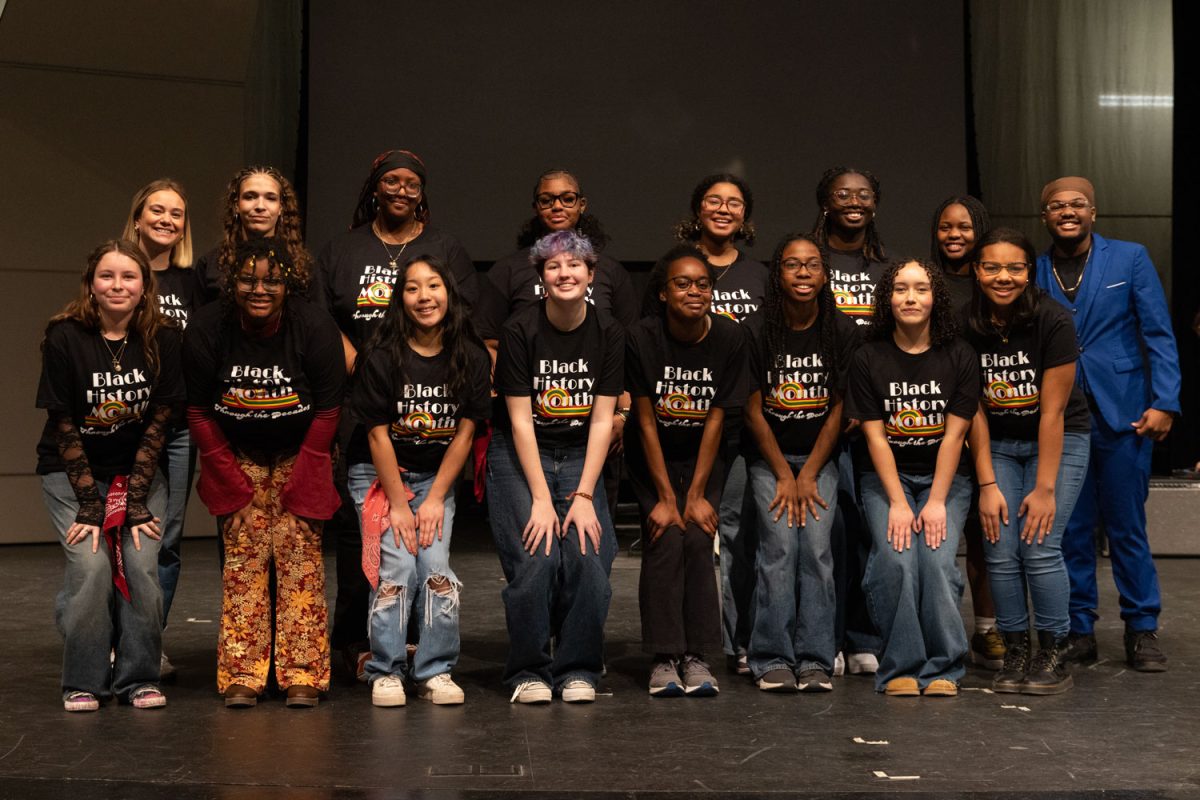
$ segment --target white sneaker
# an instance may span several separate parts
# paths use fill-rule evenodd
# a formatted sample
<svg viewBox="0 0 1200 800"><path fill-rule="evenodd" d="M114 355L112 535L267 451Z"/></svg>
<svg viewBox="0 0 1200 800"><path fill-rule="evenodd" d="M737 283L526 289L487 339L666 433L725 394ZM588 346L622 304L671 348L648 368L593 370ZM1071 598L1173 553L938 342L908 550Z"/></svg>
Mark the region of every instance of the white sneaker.
<svg viewBox="0 0 1200 800"><path fill-rule="evenodd" d="M448 672L434 676L419 685L419 697L438 705L451 705L464 703L465 698L463 690L454 682Z"/></svg>
<svg viewBox="0 0 1200 800"><path fill-rule="evenodd" d="M867 674L872 675L876 673L878 669L878 661L876 656L871 653L853 653L848 656L846 665L850 674Z"/></svg>
<svg viewBox="0 0 1200 800"><path fill-rule="evenodd" d="M372 705L379 707L399 707L406 705L406 696L402 678L398 675L385 675L372 682Z"/></svg>
<svg viewBox="0 0 1200 800"><path fill-rule="evenodd" d="M833 668L833 676L840 677L845 674L845 666L846 664L844 655L842 651L839 651L835 658Z"/></svg>
<svg viewBox="0 0 1200 800"><path fill-rule="evenodd" d="M176 668L170 662L165 652L162 652L160 656L160 680L166 680L174 676L176 672Z"/></svg>
<svg viewBox="0 0 1200 800"><path fill-rule="evenodd" d="M587 703L594 702L596 694L595 689L592 685L585 680L577 679L566 682L562 688L562 701L569 703Z"/></svg>
<svg viewBox="0 0 1200 800"><path fill-rule="evenodd" d="M539 680L531 680L521 683L516 687L510 700L511 703L532 704L542 704L549 703L552 698L551 688L545 683Z"/></svg>

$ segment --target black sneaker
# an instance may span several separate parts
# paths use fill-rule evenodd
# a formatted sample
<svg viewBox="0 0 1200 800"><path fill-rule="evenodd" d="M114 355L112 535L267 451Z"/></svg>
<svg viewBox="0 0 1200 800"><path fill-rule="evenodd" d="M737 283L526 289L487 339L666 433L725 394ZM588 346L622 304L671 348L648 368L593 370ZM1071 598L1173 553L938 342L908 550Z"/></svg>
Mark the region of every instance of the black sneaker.
<svg viewBox="0 0 1200 800"><path fill-rule="evenodd" d="M1098 657L1097 644L1094 634L1081 634L1073 633L1068 634L1064 650L1060 655L1060 659L1063 663L1070 664L1074 663L1083 664L1094 663Z"/></svg>
<svg viewBox="0 0 1200 800"><path fill-rule="evenodd" d="M1028 631L1003 632L1005 652L1001 667L994 677L991 690L998 693L1018 693L1025 682L1030 660L1030 640Z"/></svg>
<svg viewBox="0 0 1200 800"><path fill-rule="evenodd" d="M1052 632L1038 630L1039 651L1032 659L1024 682L1020 688L1021 693L1035 695L1050 695L1064 692L1073 687L1073 679L1060 659L1066 644L1066 637L1057 640Z"/></svg>
<svg viewBox="0 0 1200 800"><path fill-rule="evenodd" d="M1167 668L1167 659L1158 646L1156 631L1127 631L1124 638L1127 662L1132 669L1143 672L1165 672Z"/></svg>
<svg viewBox="0 0 1200 800"><path fill-rule="evenodd" d="M796 686L798 691L803 692L827 692L832 691L833 687L831 677L821 669L809 669L801 672L797 679Z"/></svg>

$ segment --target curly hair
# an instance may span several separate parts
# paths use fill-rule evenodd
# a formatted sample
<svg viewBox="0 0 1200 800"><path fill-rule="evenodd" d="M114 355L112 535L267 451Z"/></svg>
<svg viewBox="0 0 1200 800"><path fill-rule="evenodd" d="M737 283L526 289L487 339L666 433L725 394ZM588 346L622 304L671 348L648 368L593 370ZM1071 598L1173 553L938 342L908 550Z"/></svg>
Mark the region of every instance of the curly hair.
<svg viewBox="0 0 1200 800"><path fill-rule="evenodd" d="M576 226L576 230L591 241L594 251L600 253L609 242L610 238L595 215L585 212L580 217ZM530 247L539 239L551 233L539 215L536 213L523 224L517 236L517 248L522 249ZM534 184L532 195L535 204L542 182L551 178L563 178L571 183L582 199L587 199L584 195L578 178L567 169L555 168L543 172Z"/></svg>
<svg viewBox="0 0 1200 800"><path fill-rule="evenodd" d="M971 196L952 196L945 199L934 212L931 225L931 260L945 271L952 271L960 265L972 263L978 247L978 240L991 229L990 217L986 208L981 201ZM938 239L938 230L942 215L951 205L961 205L967 210L975 235L975 242L957 263L950 261L942 251Z"/></svg>
<svg viewBox="0 0 1200 800"><path fill-rule="evenodd" d="M372 162L371 168L361 188L352 219L351 229L360 227L374 221L378 213L378 209L375 192L380 179L379 169L382 164L395 156L413 162L412 166L419 168L421 181L420 199L414 212L415 220L424 224L430 221L430 212L426 189L426 180L423 160L413 152L401 149L392 149L380 153Z"/></svg>
<svg viewBox="0 0 1200 800"><path fill-rule="evenodd" d="M680 221L673 228L675 238L680 242L698 242L701 236L702 228L699 222L699 216L704 198L712 187L719 183L729 183L735 185L741 194L745 204L742 226L732 237L734 241L743 240L751 246L755 243L756 231L751 219L754 205L753 194L748 183L742 178L729 173L719 173L706 176L695 186L692 193L690 207L692 214L691 218Z"/></svg>
<svg viewBox="0 0 1200 800"><path fill-rule="evenodd" d="M684 258L693 258L699 261L705 266L709 279L715 283L716 279L715 269L701 250L692 243L681 243L674 246L659 258L649 272L643 302L643 308L655 308L660 317L665 317L666 305L658 296L665 288L670 265Z"/></svg>
<svg viewBox="0 0 1200 800"><path fill-rule="evenodd" d="M585 261L590 269L594 268L598 258L590 240L581 233L571 230L553 232L537 240L530 249L529 262L534 265L540 275L543 271L546 262L552 257L561 253L567 253Z"/></svg>
<svg viewBox="0 0 1200 800"><path fill-rule="evenodd" d="M953 311L952 301L941 269L929 261L915 258L907 258L891 262L876 287L869 338L879 340L890 340L895 329L895 321L892 309L892 299L896 275L901 269L910 264L917 264L927 273L933 293L934 303L931 311L930 328L931 347L946 344L959 334L959 326Z"/></svg>
<svg viewBox="0 0 1200 800"><path fill-rule="evenodd" d="M762 310L764 315L764 337L762 353L765 365L775 365L779 357L785 354L788 325L786 314L786 299L781 276L783 255L789 245L797 241L807 241L819 249L815 237L808 233L797 233L787 234L778 244L773 254L766 292ZM818 316L816 322L819 328L819 351L824 367L831 378L828 383L834 385L833 377L849 365L840 363L841 348L838 341L837 326L837 309L830 284L827 277L816 298ZM755 376L756 380L761 381L762 376Z"/></svg>
<svg viewBox="0 0 1200 800"><path fill-rule="evenodd" d="M162 314L157 303L156 281L147 257L136 243L121 239L114 239L101 243L88 256L85 270L81 277L78 296L66 304L62 310L51 318L46 329L47 334L54 325L65 320L75 320L90 332L100 332L100 321L99 310L92 292L92 286L99 263L105 255L115 252L132 260L137 264L143 281L143 293L127 328L136 331L141 340L144 357L152 374L157 377L160 365L157 338L162 329L178 325L174 320Z"/></svg>
<svg viewBox="0 0 1200 800"><path fill-rule="evenodd" d="M354 376L362 374L361 367L375 350L382 350L388 354L393 370L391 375L393 399L398 396L407 379L406 365L410 357L408 343L413 335L414 325L404 308L404 303L397 295L402 293L408 272L417 264L424 264L434 271L440 278L447 294L447 309L441 324L442 345L450 360L450 376L447 384L452 397L462 398L469 388L472 347L483 352L484 344L476 332L469 315L469 308L460 293L453 275L442 261L425 253L403 266L397 280L392 301L388 306L382 320L357 356Z"/></svg>
<svg viewBox="0 0 1200 800"><path fill-rule="evenodd" d="M833 183L839 177L849 174L857 174L866 179L875 195L876 206L883 200L879 181L871 172L853 167L835 166L825 171L816 187L816 199L818 210L812 233L821 251L823 259L828 260L828 232L830 224L825 206L829 200ZM882 240L879 235L872 215L871 221L867 223L862 251L867 260L877 262L887 261L886 251Z"/></svg>
<svg viewBox="0 0 1200 800"><path fill-rule="evenodd" d="M297 193L291 183L276 169L270 166L249 166L236 173L227 185L225 206L222 219L223 237L218 254L218 270L221 275L236 271L236 251L239 243L248 239L237 213L237 203L243 182L255 174L265 175L275 181L280 188L281 213L276 225L274 237L283 246L276 252L286 252L296 271L308 277L311 260L304 245L302 223Z"/></svg>
<svg viewBox="0 0 1200 800"><path fill-rule="evenodd" d="M235 252L233 269L220 271L219 279L223 300L230 304L234 304L237 290L237 277L247 265L253 269L258 260L267 260L269 265L268 274L277 273L284 281L289 295L303 295L309 286L310 278L307 268L298 266L293 262L282 241L275 238L259 238L246 240L238 244Z"/></svg>
<svg viewBox="0 0 1200 800"><path fill-rule="evenodd" d="M121 237L140 244L140 234L136 225L137 221L142 214L149 196L160 191L171 191L177 194L183 202L184 210L183 232L181 238L171 250L169 264L181 268L191 268L193 260L193 249L188 198L183 186L178 182L168 177L150 182L139 189L132 198L130 211Z"/></svg>
<svg viewBox="0 0 1200 800"><path fill-rule="evenodd" d="M1028 280L1022 293L1013 303L1012 313L1008 326L1010 331L1023 329L1032 325L1044 291L1036 285L1036 273L1037 255L1033 244L1021 231L1011 228L999 227L989 231L977 240L974 251L974 263L978 264L978 257L986 247L999 244L1009 244L1022 250L1028 267L1026 273ZM972 294L968 317L968 326L971 332L984 337L994 337L1000 334L992 320L992 308L977 280L972 283Z"/></svg>

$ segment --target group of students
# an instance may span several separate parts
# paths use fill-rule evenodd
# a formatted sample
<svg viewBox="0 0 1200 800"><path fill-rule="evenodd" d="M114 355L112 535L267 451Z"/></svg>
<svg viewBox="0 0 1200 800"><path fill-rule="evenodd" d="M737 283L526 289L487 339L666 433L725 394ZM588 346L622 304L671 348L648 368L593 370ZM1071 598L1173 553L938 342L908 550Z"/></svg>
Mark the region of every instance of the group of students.
<svg viewBox="0 0 1200 800"><path fill-rule="evenodd" d="M846 661L888 695L956 695L969 647L958 610L963 587L955 552L975 503L1005 652L994 690L1048 695L1071 687L1064 659L1070 625L1061 538L1088 465L1089 408L1074 379L1077 350L1071 315L1036 286L1036 253L1023 233L989 227L978 200L952 197L934 214L933 258L888 262L874 224L880 184L868 171L835 167L821 178L814 230L783 237L768 266L751 259L753 195L742 178L714 174L698 183L675 247L656 262L640 302L622 265L601 253L608 239L573 174L556 169L539 176L517 252L480 275L456 240L431 225L425 165L413 152L392 149L374 159L347 230L311 259L303 244L295 189L272 167L247 167L229 183L220 245L193 263L186 192L173 180L154 181L135 194L125 233L91 253L78 295L47 327L37 404L49 412L37 457L46 501L68 560L56 612L65 641L62 692L67 711L91 711L112 695L141 709L166 705L159 680L171 669L160 643L178 576L184 506L198 454L198 495L220 524L223 596L216 685L227 707L255 706L273 674L290 707L313 707L329 687L331 650L321 548L322 528L349 493L359 524L339 538L335 638L379 706L404 706L407 689L438 705L464 702L451 674L459 654L460 583L449 564L457 481L471 457L507 585L502 592L510 643L504 677L515 703L592 702L603 669L618 480L626 473L642 517L641 624L652 696L714 696L720 689L706 658L723 650L767 692L826 691ZM857 625L879 641L843 659ZM859 585L867 622L851 621ZM1036 649L1030 638L1026 586L1033 602ZM714 540L722 579L713 579Z"/></svg>

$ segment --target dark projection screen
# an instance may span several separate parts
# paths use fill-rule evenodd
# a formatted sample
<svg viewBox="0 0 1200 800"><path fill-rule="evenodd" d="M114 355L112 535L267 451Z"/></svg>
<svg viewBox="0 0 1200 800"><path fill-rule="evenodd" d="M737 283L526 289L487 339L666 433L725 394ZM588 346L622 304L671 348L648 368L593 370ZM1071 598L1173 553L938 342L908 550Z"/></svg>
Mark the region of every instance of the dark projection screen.
<svg viewBox="0 0 1200 800"><path fill-rule="evenodd" d="M960 0L918 3L710 2L338 2L314 0L310 10L308 235L314 251L349 224L357 194L375 154L396 146L418 152L428 167L427 194L434 224L458 238L475 260L489 262L514 250L518 228L529 215L534 178L550 167L567 167L581 178L590 206L613 238L607 252L623 260L653 260L672 244L671 226L686 216L692 186L705 174L726 170L742 175L754 189L757 257L768 260L776 239L790 230L809 230L817 213L813 190L825 167L848 164L872 170L883 183L878 225L891 253L928 255L929 217L942 197L966 190L963 13Z"/></svg>

